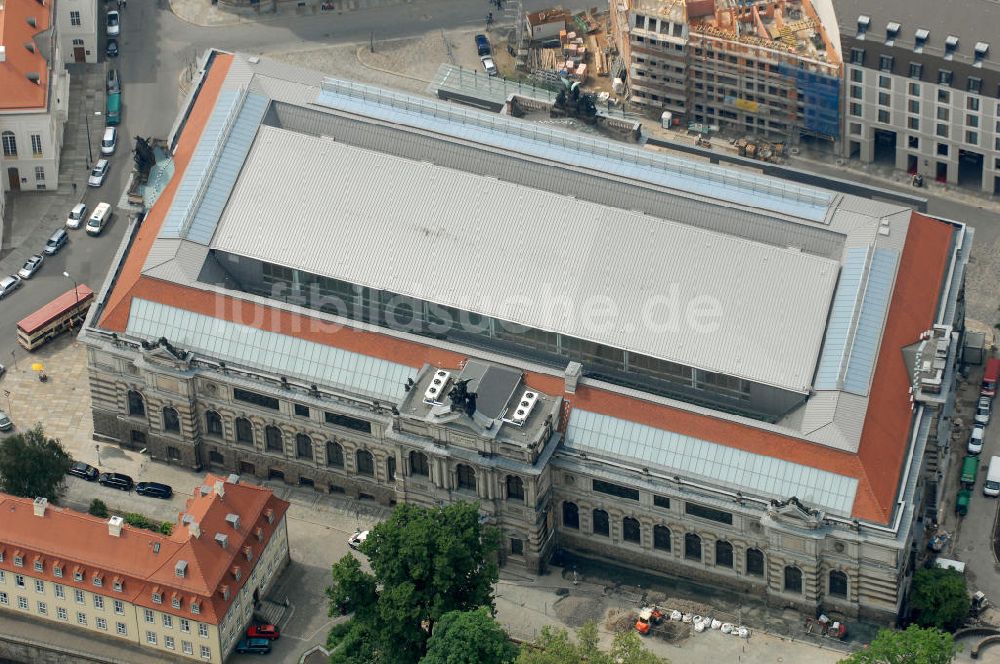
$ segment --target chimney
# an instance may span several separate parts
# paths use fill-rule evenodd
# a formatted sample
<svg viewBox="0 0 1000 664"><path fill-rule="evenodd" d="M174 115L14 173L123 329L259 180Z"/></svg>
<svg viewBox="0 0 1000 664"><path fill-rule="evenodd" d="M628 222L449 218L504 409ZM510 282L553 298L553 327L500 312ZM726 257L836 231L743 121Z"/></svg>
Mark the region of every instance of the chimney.
<svg viewBox="0 0 1000 664"><path fill-rule="evenodd" d="M188 525L188 530L190 535L195 538L199 538L201 533L199 522L192 520Z"/></svg>
<svg viewBox="0 0 1000 664"><path fill-rule="evenodd" d="M46 512L47 504L47 498L43 497L36 497L33 502L34 515L38 517L44 517Z"/></svg>
<svg viewBox="0 0 1000 664"><path fill-rule="evenodd" d="M214 493L220 497L224 497L225 493L225 487L224 489L225 482L220 480L214 483Z"/></svg>
<svg viewBox="0 0 1000 664"><path fill-rule="evenodd" d="M122 517L118 516L113 516L108 521L108 531L110 536L117 537L121 537L122 528L124 522Z"/></svg>
<svg viewBox="0 0 1000 664"><path fill-rule="evenodd" d="M564 373L565 383L564 389L567 394L575 394L578 382L582 374L582 364L578 362L573 361L568 363Z"/></svg>

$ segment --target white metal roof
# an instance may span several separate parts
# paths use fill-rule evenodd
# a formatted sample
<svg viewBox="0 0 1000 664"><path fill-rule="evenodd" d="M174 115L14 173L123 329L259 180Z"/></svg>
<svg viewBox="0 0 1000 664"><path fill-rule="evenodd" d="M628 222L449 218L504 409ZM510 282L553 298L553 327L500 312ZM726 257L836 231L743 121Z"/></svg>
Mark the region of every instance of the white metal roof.
<svg viewBox="0 0 1000 664"><path fill-rule="evenodd" d="M224 212L211 246L216 249L479 313L502 320L574 336L639 353L797 391L809 389L839 268L837 261L730 236L516 184L338 143L333 140L262 126ZM719 312L703 326L682 312L707 307ZM675 304L682 314L669 320L666 311Z"/></svg>

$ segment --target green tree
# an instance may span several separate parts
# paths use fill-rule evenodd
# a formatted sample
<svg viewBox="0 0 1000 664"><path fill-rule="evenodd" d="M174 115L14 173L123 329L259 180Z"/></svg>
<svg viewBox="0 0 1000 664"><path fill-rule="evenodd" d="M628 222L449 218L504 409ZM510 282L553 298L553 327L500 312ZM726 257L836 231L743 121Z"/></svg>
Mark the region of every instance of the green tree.
<svg viewBox="0 0 1000 664"><path fill-rule="evenodd" d="M45 436L42 426L38 424L34 428L11 436L0 442L0 489L7 493L27 498L44 497L51 502L56 502L60 493L67 473L73 462L58 440Z"/></svg>
<svg viewBox="0 0 1000 664"><path fill-rule="evenodd" d="M454 611L444 614L435 626L427 645L427 655L420 660L420 664L508 664L516 658L518 650L485 606L471 611Z"/></svg>
<svg viewBox="0 0 1000 664"><path fill-rule="evenodd" d="M91 515L101 518L109 518L108 506L101 500L96 498L91 501L88 511Z"/></svg>
<svg viewBox="0 0 1000 664"><path fill-rule="evenodd" d="M515 664L578 664L583 661L589 664L669 664L668 660L660 657L645 649L638 634L631 630L615 634L610 653L602 652L599 647L599 636L596 624L589 621L577 631L575 644L565 630L545 627L533 645L523 648Z"/></svg>
<svg viewBox="0 0 1000 664"><path fill-rule="evenodd" d="M840 661L840 664L950 664L958 650L952 635L934 628L922 628L916 625L911 625L904 631L882 629L868 647Z"/></svg>
<svg viewBox="0 0 1000 664"><path fill-rule="evenodd" d="M964 575L952 569L932 568L920 569L915 573L912 587L911 602L916 622L923 627L934 627L942 630L951 631L960 627L968 617L971 604Z"/></svg>
<svg viewBox="0 0 1000 664"><path fill-rule="evenodd" d="M457 503L440 508L431 509L410 505L397 506L390 518L373 529L360 549L368 558L373 574L362 572L359 563L349 555L333 566L333 585L327 590L331 614L353 612L352 627L343 632L332 658L334 664L382 662L389 664L414 664L425 654L429 637L440 618L448 612L473 610L481 606L493 609L493 585L498 577L496 553L499 543L499 531L480 525L477 504ZM369 653L363 657L356 654L355 649Z"/></svg>

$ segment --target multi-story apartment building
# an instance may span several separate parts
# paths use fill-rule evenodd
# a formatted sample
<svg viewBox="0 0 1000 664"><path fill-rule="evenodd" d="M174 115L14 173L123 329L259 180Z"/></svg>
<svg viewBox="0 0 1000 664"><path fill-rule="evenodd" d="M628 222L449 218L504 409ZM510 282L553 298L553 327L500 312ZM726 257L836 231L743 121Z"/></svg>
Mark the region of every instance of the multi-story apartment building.
<svg viewBox="0 0 1000 664"><path fill-rule="evenodd" d="M81 630L95 636L129 642L163 656L221 664L249 625L256 600L266 592L289 561L285 514L289 505L263 488L240 483L237 476L225 478L208 475L176 522L171 536L127 526L118 515L107 520L47 504L46 498L28 499L0 494L0 506L6 519L0 538L0 609Z"/></svg>
<svg viewBox="0 0 1000 664"><path fill-rule="evenodd" d="M62 129L67 117L69 80L63 64L53 24L53 2L49 0L6 0L0 4L0 88L3 92L0 96L0 166L3 170L2 191L46 189L58 187L60 153L62 142Z"/></svg>
<svg viewBox="0 0 1000 664"><path fill-rule="evenodd" d="M147 449L155 460L285 481L388 503L472 500L504 533L504 559L537 571L555 546L754 593L775 604L893 620L903 604L921 531L916 521L939 491L924 464L949 443L956 358L964 321L963 283L972 230L898 206L669 156L358 84L262 59L213 51L168 143L175 163L172 180L126 240L85 326L95 434L105 440Z"/></svg>
<svg viewBox="0 0 1000 664"><path fill-rule="evenodd" d="M59 0L56 10L57 33L64 62L93 63L98 62L98 42L99 26L105 18L99 13L97 0Z"/></svg>
<svg viewBox="0 0 1000 664"><path fill-rule="evenodd" d="M879 162L938 181L966 186L995 194L1000 192L1000 62L991 48L1000 19L1000 5L991 2L955 3L929 1L872 3L855 0L836 0L845 70L845 104L842 127L844 155L866 163Z"/></svg>
<svg viewBox="0 0 1000 664"><path fill-rule="evenodd" d="M780 0L776 2L725 3L720 0L611 0L611 32L627 71L631 101L639 106L666 111L683 121L693 121L734 134L749 134L793 142L809 140L836 141L839 137L838 110L841 63L834 36L828 35L823 23L832 17L828 0Z"/></svg>

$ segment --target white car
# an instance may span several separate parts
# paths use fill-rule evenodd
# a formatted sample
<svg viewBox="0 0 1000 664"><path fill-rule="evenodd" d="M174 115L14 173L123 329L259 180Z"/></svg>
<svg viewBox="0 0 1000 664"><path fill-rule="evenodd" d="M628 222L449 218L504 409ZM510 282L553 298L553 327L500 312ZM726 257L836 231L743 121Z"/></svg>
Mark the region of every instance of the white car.
<svg viewBox="0 0 1000 664"><path fill-rule="evenodd" d="M353 549L358 550L361 544L365 542L369 534L368 530L363 531L357 531L350 537L348 541L348 545Z"/></svg>
<svg viewBox="0 0 1000 664"><path fill-rule="evenodd" d="M980 397L978 401L976 412L974 418L975 423L985 425L989 423L991 412L992 400L988 397Z"/></svg>
<svg viewBox="0 0 1000 664"><path fill-rule="evenodd" d="M86 218L88 210L87 204L79 203L73 207L68 216L66 223L66 227L73 229L79 228Z"/></svg>
<svg viewBox="0 0 1000 664"><path fill-rule="evenodd" d="M40 268L43 261L43 256L37 254L29 257L18 272L18 276L24 279L30 279Z"/></svg>
<svg viewBox="0 0 1000 664"><path fill-rule="evenodd" d="M978 455L982 452L983 446L984 428L979 424L975 424L971 433L967 448L968 454L973 455Z"/></svg>
<svg viewBox="0 0 1000 664"><path fill-rule="evenodd" d="M120 13L116 10L112 10L107 12L106 18L107 34L108 37L116 37L120 35Z"/></svg>
<svg viewBox="0 0 1000 664"><path fill-rule="evenodd" d="M109 171L110 162L106 159L100 159L94 166L88 179L88 185L92 187L100 187L103 183Z"/></svg>
<svg viewBox="0 0 1000 664"><path fill-rule="evenodd" d="M115 152L117 144L117 129L114 127L106 127L101 144L101 154L103 155L110 156Z"/></svg>
<svg viewBox="0 0 1000 664"><path fill-rule="evenodd" d="M492 56L487 55L481 57L481 62L484 69L488 76L496 76L499 74Z"/></svg>
<svg viewBox="0 0 1000 664"><path fill-rule="evenodd" d="M22 282L21 278L15 275L11 275L0 280L0 298L5 297L21 286L23 282Z"/></svg>

